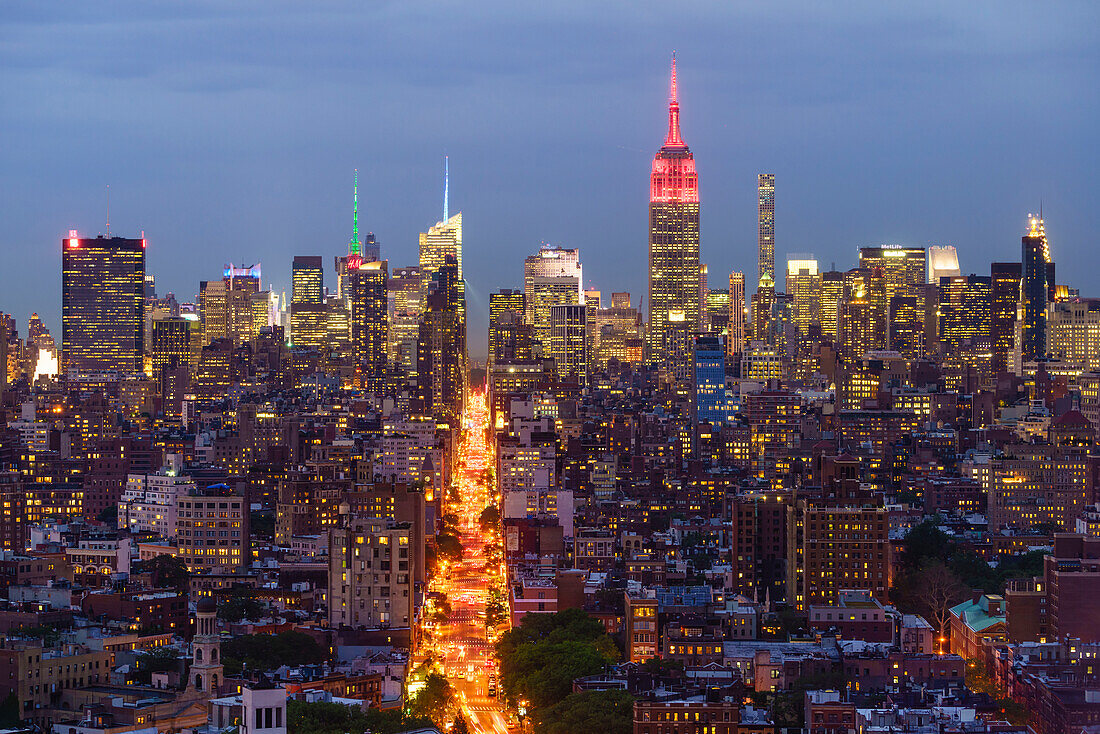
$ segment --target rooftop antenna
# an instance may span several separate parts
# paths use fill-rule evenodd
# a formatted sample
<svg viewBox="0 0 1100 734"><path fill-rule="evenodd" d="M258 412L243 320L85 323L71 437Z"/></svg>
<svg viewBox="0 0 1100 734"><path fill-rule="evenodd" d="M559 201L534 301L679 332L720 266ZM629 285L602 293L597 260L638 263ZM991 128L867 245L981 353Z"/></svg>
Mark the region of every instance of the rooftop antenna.
<svg viewBox="0 0 1100 734"><path fill-rule="evenodd" d="M110 231L109 198L109 183L106 186L106 236L110 239Z"/></svg>
<svg viewBox="0 0 1100 734"><path fill-rule="evenodd" d="M445 185L444 192L443 215L443 222L446 223L449 218L449 157L445 155Z"/></svg>
<svg viewBox="0 0 1100 734"><path fill-rule="evenodd" d="M359 254L360 250L360 243L358 223L358 198L357 189L358 191L357 179L358 169L356 168L354 173L353 206L353 235L349 249L351 254Z"/></svg>

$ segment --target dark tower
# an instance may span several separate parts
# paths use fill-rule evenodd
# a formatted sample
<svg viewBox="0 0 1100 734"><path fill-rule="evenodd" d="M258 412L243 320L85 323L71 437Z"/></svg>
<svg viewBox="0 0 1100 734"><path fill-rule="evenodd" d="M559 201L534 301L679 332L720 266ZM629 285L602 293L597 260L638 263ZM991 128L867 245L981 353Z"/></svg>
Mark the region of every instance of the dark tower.
<svg viewBox="0 0 1100 734"><path fill-rule="evenodd" d="M1029 224L1029 232L1022 237L1022 260L1020 298L1022 316L1020 353L1022 363L1046 356L1046 311L1052 284L1048 281L1050 258L1043 218L1031 216Z"/></svg>

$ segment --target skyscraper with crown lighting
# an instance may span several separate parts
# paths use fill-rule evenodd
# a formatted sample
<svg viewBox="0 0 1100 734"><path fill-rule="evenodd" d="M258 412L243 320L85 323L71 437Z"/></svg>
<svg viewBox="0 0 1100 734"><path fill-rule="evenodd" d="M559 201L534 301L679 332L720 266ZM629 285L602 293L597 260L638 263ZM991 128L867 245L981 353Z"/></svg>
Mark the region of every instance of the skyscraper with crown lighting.
<svg viewBox="0 0 1100 734"><path fill-rule="evenodd" d="M672 351L668 346L669 341L682 342L699 332L699 285L700 273L698 180L693 155L681 138L675 56L672 60L668 131L665 141L654 158L651 179L651 197L649 211L649 322L647 334L647 359L651 362Z"/></svg>

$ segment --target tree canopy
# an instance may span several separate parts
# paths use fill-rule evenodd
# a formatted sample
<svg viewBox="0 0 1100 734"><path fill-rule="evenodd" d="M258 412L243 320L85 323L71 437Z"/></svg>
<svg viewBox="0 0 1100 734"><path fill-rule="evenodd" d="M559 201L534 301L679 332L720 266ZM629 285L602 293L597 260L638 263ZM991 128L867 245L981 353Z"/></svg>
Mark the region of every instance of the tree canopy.
<svg viewBox="0 0 1100 734"><path fill-rule="evenodd" d="M454 692L448 680L440 673L432 672L425 677L423 687L419 689L409 703L409 707L411 715L432 720L438 727L442 728L446 722L452 721L454 713Z"/></svg>
<svg viewBox="0 0 1100 734"><path fill-rule="evenodd" d="M627 691L615 690L603 691L586 691L570 694L555 704L538 711L536 720L539 732L546 734L573 734L577 732L598 732L602 734L631 734L634 698Z"/></svg>
<svg viewBox="0 0 1100 734"><path fill-rule="evenodd" d="M483 509L479 516L479 523L480 527L483 532L489 532L498 527L501 519L498 507L494 504L490 504Z"/></svg>
<svg viewBox="0 0 1100 734"><path fill-rule="evenodd" d="M580 610L573 609L551 614L532 614L524 616L520 625L506 632L496 646L501 665L501 685L504 696L511 701L527 699L536 719L540 711L556 705L571 694L573 679L599 673L619 658L619 652L613 640L607 635L603 625Z"/></svg>
<svg viewBox="0 0 1100 734"><path fill-rule="evenodd" d="M186 591L189 585L190 576L185 563L181 558L168 554L159 554L145 564L145 569L152 574L152 585L159 588L174 588Z"/></svg>
<svg viewBox="0 0 1100 734"><path fill-rule="evenodd" d="M287 716L288 730L300 734L340 734L369 731L375 734L396 734L407 730L431 726L432 722L428 719L403 715L400 710L380 710L372 708L365 711L331 702L318 702L308 703L291 699L287 703Z"/></svg>
<svg viewBox="0 0 1100 734"><path fill-rule="evenodd" d="M245 664L251 670L270 670L286 664L306 664L323 662L326 657L326 650L310 636L304 633L295 631L288 631L273 635L263 634L238 636L222 643L223 663L227 673L234 674L240 672Z"/></svg>
<svg viewBox="0 0 1100 734"><path fill-rule="evenodd" d="M259 620L266 614L266 606L256 599L248 589L237 589L230 598L218 605L217 613L219 618L230 623L235 623L244 620Z"/></svg>

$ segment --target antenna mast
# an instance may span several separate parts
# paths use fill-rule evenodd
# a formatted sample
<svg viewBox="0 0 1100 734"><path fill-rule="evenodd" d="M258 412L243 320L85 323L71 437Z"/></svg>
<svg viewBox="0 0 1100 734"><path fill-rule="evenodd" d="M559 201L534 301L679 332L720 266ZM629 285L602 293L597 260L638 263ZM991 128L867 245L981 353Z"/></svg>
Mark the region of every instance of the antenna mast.
<svg viewBox="0 0 1100 734"><path fill-rule="evenodd" d="M360 250L360 245L358 221L358 169L356 168L354 172L353 205L353 236L349 248L350 254L359 254Z"/></svg>
<svg viewBox="0 0 1100 734"><path fill-rule="evenodd" d="M109 183L106 186L106 236L110 239L110 216L109 211L110 207L109 196Z"/></svg>
<svg viewBox="0 0 1100 734"><path fill-rule="evenodd" d="M443 216L443 222L446 223L449 218L449 157L445 155L445 186L444 193Z"/></svg>

